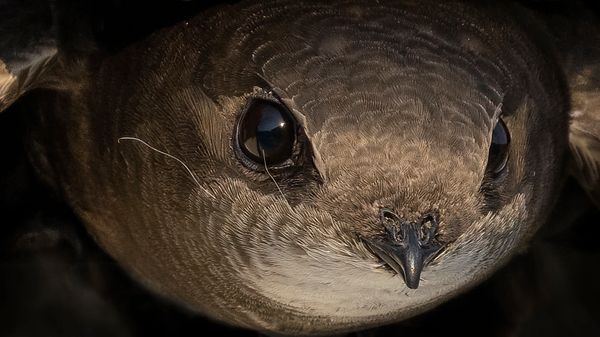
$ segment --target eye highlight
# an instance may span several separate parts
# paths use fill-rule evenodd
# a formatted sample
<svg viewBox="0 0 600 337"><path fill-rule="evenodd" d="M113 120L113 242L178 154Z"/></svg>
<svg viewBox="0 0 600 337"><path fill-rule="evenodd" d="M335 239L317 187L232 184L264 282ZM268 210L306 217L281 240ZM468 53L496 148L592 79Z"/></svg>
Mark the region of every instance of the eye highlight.
<svg viewBox="0 0 600 337"><path fill-rule="evenodd" d="M291 159L296 141L296 124L293 117L283 106L271 101L260 99L254 99L248 106L240 120L237 127L237 144L243 155L248 159L256 164L262 166L266 163L268 165L280 165Z"/></svg>
<svg viewBox="0 0 600 337"><path fill-rule="evenodd" d="M510 141L510 135L507 127L503 120L499 119L494 128L492 134L492 138L488 158L487 171L495 175L502 173L506 168L508 160Z"/></svg>

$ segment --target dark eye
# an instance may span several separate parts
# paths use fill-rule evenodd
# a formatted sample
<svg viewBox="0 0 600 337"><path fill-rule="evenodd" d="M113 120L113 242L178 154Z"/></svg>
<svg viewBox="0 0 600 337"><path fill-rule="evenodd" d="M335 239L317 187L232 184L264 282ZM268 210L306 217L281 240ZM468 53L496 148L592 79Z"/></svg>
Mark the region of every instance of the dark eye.
<svg viewBox="0 0 600 337"><path fill-rule="evenodd" d="M497 174L501 173L506 167L508 160L510 137L506 124L500 119L499 119L493 131L492 136L487 167L487 171Z"/></svg>
<svg viewBox="0 0 600 337"><path fill-rule="evenodd" d="M239 122L237 130L237 136L238 144L243 154L249 159L260 165L274 165L281 164L288 160L292 157L296 138L296 129L294 120L290 113L283 107L273 102L262 100L254 100L250 104Z"/></svg>

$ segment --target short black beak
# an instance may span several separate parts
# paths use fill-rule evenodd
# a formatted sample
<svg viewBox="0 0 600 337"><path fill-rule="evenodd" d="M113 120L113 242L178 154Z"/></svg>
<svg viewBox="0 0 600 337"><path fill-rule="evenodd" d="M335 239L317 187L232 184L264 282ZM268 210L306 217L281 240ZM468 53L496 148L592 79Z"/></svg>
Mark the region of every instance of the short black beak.
<svg viewBox="0 0 600 337"><path fill-rule="evenodd" d="M416 222L403 221L396 215L388 209L380 209L380 220L385 229L386 234L384 238L364 238L364 240L372 251L390 267L400 275L403 275L406 285L412 289L417 289L420 281L420 275L423 269L440 251L442 247L435 239L438 221L436 213L428 213L423 216Z"/></svg>

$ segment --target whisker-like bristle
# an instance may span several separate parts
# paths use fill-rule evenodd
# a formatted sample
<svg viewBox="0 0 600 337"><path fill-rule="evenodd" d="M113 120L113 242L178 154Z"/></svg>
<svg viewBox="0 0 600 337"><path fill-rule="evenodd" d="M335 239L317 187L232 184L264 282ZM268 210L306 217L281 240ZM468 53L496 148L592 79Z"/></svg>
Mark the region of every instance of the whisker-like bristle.
<svg viewBox="0 0 600 337"><path fill-rule="evenodd" d="M203 191L209 195L214 198L214 194L209 191L204 187L200 184L196 176L188 166L183 161L176 157L170 154L160 150L150 145L146 142L138 138L134 137L130 137L122 137L118 138L118 144L123 140L131 140L139 142L154 151L175 160L181 164L190 175L194 181Z"/></svg>

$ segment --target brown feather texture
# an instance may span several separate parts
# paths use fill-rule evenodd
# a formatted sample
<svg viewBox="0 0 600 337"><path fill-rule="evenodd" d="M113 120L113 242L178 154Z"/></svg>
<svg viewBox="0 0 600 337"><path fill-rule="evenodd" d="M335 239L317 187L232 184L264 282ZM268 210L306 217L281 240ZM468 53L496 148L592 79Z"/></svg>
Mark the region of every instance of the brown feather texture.
<svg viewBox="0 0 600 337"><path fill-rule="evenodd" d="M398 321L426 311L484 280L521 249L545 219L565 176L569 120L569 96L559 58L546 33L529 12L515 5L487 2L433 1L303 1L271 0L219 7L156 33L114 54L99 53L78 62L69 78L79 78L54 95L49 95L33 124L32 158L41 176L62 194L99 244L134 277L154 291L197 312L226 323L267 332L294 335L339 333ZM391 209L399 218L414 221L433 209L440 216L435 241L445 248L423 269L418 289L411 289L364 242L387 235L378 215L381 208ZM266 161L254 169L241 161L235 138L236 126L251 101L259 99L277 102L290 111L298 125L294 164L289 167L266 167ZM491 176L486 168L493 130L501 117L511 136L508 165L501 175ZM597 160L590 173L597 180Z"/></svg>
<svg viewBox="0 0 600 337"><path fill-rule="evenodd" d="M560 14L541 16L544 27L553 37L553 42L557 46L558 56L562 65L562 70L567 80L566 84L570 93L570 117L569 140L571 159L570 169L572 173L598 207L600 203L600 29L597 12L587 9L582 2L573 2L563 8Z"/></svg>

